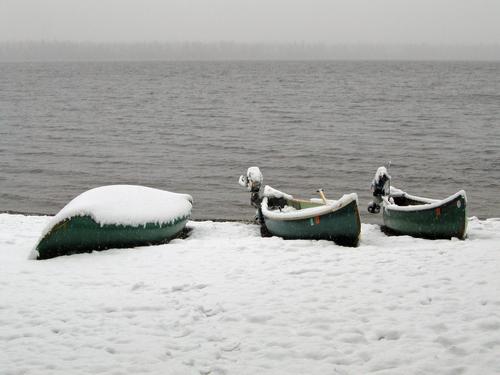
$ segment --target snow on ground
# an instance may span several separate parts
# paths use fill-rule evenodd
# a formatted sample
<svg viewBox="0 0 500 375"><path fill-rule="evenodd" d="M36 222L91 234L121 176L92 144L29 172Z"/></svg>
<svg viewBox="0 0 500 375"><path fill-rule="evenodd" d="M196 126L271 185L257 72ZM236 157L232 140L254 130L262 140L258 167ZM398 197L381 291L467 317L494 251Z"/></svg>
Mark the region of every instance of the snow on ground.
<svg viewBox="0 0 500 375"><path fill-rule="evenodd" d="M361 245L357 248L345 248L326 241L287 241L277 238L260 238L257 226L238 223L191 222L192 232L190 238L175 240L166 245L80 254L41 261L27 260L28 253L50 218L1 214L0 219L0 374L9 374L434 374L500 374L500 218L483 221L472 219L469 224L469 240L431 241L404 237L387 237L374 225L363 224Z"/></svg>

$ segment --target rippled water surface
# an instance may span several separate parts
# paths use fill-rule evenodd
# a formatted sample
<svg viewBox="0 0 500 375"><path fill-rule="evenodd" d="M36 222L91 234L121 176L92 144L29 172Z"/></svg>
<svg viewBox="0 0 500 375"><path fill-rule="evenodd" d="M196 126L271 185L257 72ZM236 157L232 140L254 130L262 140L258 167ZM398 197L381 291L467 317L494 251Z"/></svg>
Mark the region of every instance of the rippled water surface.
<svg viewBox="0 0 500 375"><path fill-rule="evenodd" d="M237 179L249 166L258 165L264 173L266 183L300 197L314 196L317 188L322 187L331 199L349 192L358 192L365 222L370 219L364 213L370 197L370 182L377 167L391 159L393 184L414 194L439 198L465 188L469 201L469 216L500 217L500 63L406 62L198 62L90 63L24 63L0 64L0 211L55 213L80 192L99 185L123 183L144 185L191 194L195 199L194 218L249 219L254 213L248 204L249 196L237 183Z"/></svg>

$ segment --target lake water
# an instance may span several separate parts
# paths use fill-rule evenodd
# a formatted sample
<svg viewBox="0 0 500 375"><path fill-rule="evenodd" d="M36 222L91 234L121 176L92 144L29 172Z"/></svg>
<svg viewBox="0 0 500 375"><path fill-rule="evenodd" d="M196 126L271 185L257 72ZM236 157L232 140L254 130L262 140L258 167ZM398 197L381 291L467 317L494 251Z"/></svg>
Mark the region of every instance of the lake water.
<svg viewBox="0 0 500 375"><path fill-rule="evenodd" d="M377 167L391 160L392 185L417 195L442 198L461 189L466 189L469 202L469 216L500 217L500 63L434 62L90 62L85 63L0 63L0 211L8 210L33 213L55 213L76 195L90 188L107 184L137 184L190 194L196 199L192 217L199 219L252 219L254 211L249 205L249 194L237 184L237 179L249 166L258 165L264 174L264 182L299 197L315 196L321 186L332 200L348 192L358 192L363 221L371 221L366 210L370 195L370 183Z"/></svg>

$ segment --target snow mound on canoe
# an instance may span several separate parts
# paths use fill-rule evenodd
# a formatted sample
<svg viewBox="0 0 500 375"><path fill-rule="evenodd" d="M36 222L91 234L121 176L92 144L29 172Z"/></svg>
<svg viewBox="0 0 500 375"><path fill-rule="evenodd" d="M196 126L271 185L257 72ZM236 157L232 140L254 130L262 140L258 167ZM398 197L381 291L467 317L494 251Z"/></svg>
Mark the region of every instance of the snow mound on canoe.
<svg viewBox="0 0 500 375"><path fill-rule="evenodd" d="M89 216L100 225L110 224L134 226L140 226L149 223L163 224L171 222L179 218L185 218L190 216L192 207L192 196L185 194L180 194L142 186L128 185L110 185L92 189L81 194L68 203L50 222L42 233L42 239L58 222L77 216Z"/></svg>
<svg viewBox="0 0 500 375"><path fill-rule="evenodd" d="M391 177L388 173L387 168L383 166L382 166L377 169L376 173L372 182L373 185L375 185L379 184L383 176L387 177L390 181Z"/></svg>
<svg viewBox="0 0 500 375"><path fill-rule="evenodd" d="M273 198L282 198L290 200L293 199L293 196L289 194L280 191L271 187L272 186L266 185L264 189L263 194L264 197Z"/></svg>

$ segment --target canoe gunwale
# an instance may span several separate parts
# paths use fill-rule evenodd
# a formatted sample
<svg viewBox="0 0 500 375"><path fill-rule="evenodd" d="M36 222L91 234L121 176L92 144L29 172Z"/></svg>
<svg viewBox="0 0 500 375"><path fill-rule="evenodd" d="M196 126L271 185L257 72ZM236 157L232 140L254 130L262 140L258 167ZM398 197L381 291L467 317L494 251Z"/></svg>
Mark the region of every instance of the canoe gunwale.
<svg viewBox="0 0 500 375"><path fill-rule="evenodd" d="M392 194L388 197L386 196L382 197L383 203L384 208L390 211L397 211L412 212L430 210L440 207L449 203L461 197L464 199L465 203L467 203L467 199L466 194L464 190L461 190L456 193L451 195L448 197L441 200L431 200L427 198L420 197L411 195L404 192ZM418 201L424 204L418 205L400 206L390 202L388 198L394 196L406 197L412 200ZM432 201L432 204L427 202Z"/></svg>
<svg viewBox="0 0 500 375"><path fill-rule="evenodd" d="M277 221L299 221L330 214L342 209L353 202L357 202L358 198L356 193L352 193L344 196L337 201L331 201L334 203L328 205L320 204L316 207L312 207L290 212L282 212L273 210L269 210L267 205L268 197L264 197L261 204L262 212L265 219ZM290 201L317 203L313 200L307 201L296 199L290 199Z"/></svg>

